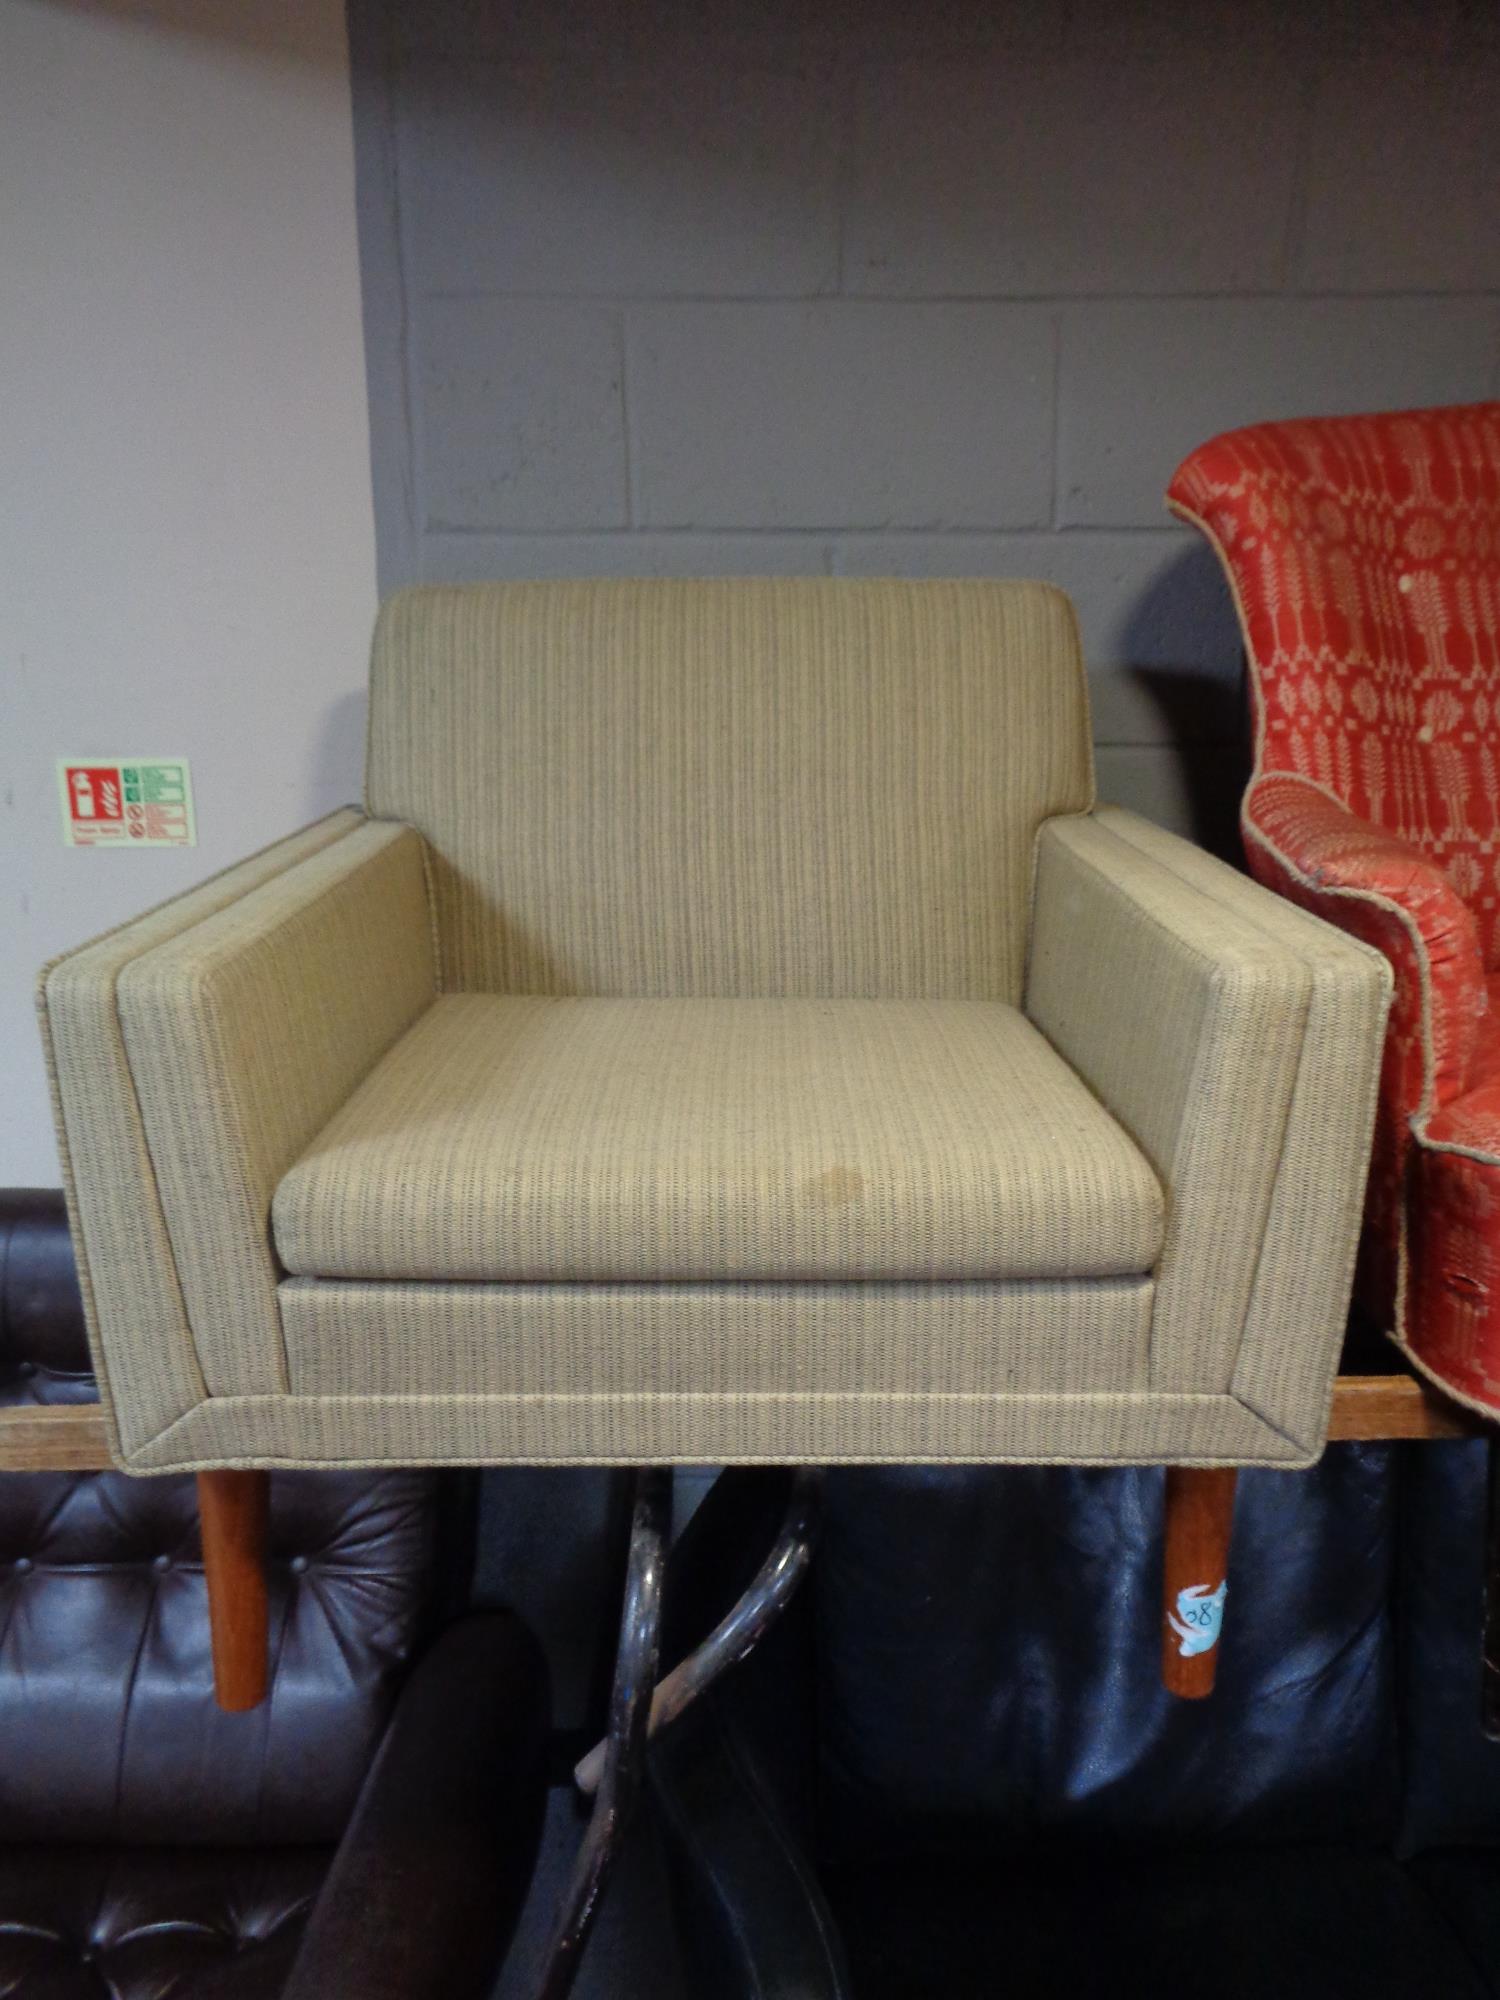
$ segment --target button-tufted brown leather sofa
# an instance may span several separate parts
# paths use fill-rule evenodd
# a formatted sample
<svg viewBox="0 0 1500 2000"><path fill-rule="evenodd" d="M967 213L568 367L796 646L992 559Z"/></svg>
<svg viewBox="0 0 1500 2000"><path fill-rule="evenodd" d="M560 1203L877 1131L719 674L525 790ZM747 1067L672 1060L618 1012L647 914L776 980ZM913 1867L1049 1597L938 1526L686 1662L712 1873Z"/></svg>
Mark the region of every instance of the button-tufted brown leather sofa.
<svg viewBox="0 0 1500 2000"><path fill-rule="evenodd" d="M529 1877L540 1825L548 1712L545 1669L531 1635L509 1614L468 1615L431 1637L453 1567L443 1559L462 1499L446 1474L286 1476L273 1482L271 1508L272 1670L268 1701L252 1713L228 1716L214 1705L195 1493L190 1477L138 1480L116 1474L0 1473L0 1993L52 2000L109 1993L118 2000L245 2000L271 1995L320 2000L483 1996L491 1989ZM87 1400L94 1392L60 1195L0 1193L0 1404Z"/></svg>

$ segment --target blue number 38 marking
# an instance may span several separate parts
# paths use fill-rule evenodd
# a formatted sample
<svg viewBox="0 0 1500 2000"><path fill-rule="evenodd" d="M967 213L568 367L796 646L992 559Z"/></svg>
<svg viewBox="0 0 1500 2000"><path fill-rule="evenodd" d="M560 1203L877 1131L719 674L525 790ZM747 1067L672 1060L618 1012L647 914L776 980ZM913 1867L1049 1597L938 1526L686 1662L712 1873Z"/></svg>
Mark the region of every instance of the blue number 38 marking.
<svg viewBox="0 0 1500 2000"><path fill-rule="evenodd" d="M1222 1626L1227 1585L1221 1582L1216 1589L1203 1585L1190 1586L1178 1592L1175 1615L1168 1613L1168 1622L1180 1641L1179 1652L1181 1656L1190 1657L1208 1652L1217 1642Z"/></svg>

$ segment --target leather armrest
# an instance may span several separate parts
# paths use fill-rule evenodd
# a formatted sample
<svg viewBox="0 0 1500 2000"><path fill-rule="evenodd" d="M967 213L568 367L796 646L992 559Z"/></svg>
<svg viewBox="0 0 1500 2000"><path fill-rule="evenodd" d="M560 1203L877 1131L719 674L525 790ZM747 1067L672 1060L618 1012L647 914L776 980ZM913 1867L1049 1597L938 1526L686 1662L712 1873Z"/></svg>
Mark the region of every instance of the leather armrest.
<svg viewBox="0 0 1500 2000"><path fill-rule="evenodd" d="M542 1824L550 1703L546 1666L533 1636L513 1613L484 1613L465 1618L442 1633L406 1684L307 1926L283 2000L485 2000L493 1988L529 1884Z"/></svg>

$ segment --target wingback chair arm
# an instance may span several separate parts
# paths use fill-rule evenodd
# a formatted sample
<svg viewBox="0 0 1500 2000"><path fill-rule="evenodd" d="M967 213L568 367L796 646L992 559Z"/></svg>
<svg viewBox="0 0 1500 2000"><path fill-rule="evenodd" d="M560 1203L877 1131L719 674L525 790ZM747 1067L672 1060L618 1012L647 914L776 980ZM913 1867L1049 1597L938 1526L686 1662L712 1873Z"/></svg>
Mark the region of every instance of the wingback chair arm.
<svg viewBox="0 0 1500 2000"><path fill-rule="evenodd" d="M1197 1393L1234 1393L1313 1457L1323 1441L1307 1431L1306 1412L1330 1387L1353 1268L1390 976L1380 955L1307 918L1203 852L1128 813L1107 809L1090 816L1053 819L1041 831L1026 996L1027 1012L1148 1155L1167 1193L1169 1221L1157 1270L1151 1341L1151 1386ZM1289 1315L1304 1329L1301 1340L1286 1337Z"/></svg>
<svg viewBox="0 0 1500 2000"><path fill-rule="evenodd" d="M1477 921L1443 870L1412 843L1359 817L1318 784L1288 773L1269 773L1257 779L1246 795L1242 816L1247 855L1257 876L1306 909L1380 950L1392 966L1395 988L1382 1093L1384 1114L1404 1126L1450 1102L1467 1088L1487 1000Z"/></svg>
<svg viewBox="0 0 1500 2000"><path fill-rule="evenodd" d="M285 1388L269 1212L276 1181L385 1050L435 996L435 963L421 837L409 827L343 814L63 961L43 976L42 1004L66 1143L69 1183L96 1354L109 1384L118 1448L124 1460L205 1394L274 1393ZM134 1372L138 1348L146 1367L141 1387Z"/></svg>
<svg viewBox="0 0 1500 2000"><path fill-rule="evenodd" d="M440 1636L406 1685L305 1932L282 2000L486 2000L530 1882L545 1800L549 1713L547 1670L536 1642L513 1614L496 1612L463 1618Z"/></svg>

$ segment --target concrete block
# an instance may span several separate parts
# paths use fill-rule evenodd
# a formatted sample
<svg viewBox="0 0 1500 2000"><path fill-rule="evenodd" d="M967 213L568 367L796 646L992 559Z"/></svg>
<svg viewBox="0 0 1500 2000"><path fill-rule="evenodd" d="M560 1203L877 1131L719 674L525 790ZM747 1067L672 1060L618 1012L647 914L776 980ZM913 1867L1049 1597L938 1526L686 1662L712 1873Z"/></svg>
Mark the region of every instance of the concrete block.
<svg viewBox="0 0 1500 2000"><path fill-rule="evenodd" d="M835 134L829 73L815 62L793 67L707 62L700 58L627 63L603 60L521 64L422 62L406 78L401 138L403 195L411 217L407 238L414 280L425 289L654 296L675 294L806 295L833 288L836 281Z"/></svg>
<svg viewBox="0 0 1500 2000"><path fill-rule="evenodd" d="M1443 64L1386 61L1340 65L1324 78L1314 103L1305 220L1296 279L1307 290L1383 291L1414 290L1500 290L1500 54L1482 60Z"/></svg>
<svg viewBox="0 0 1500 2000"><path fill-rule="evenodd" d="M1493 301L1428 299L1316 300L1244 300L1077 304L1064 309L1059 378L1058 495L1060 523L1104 526L1157 525L1163 521L1163 489L1180 459L1197 444L1222 430L1258 420L1465 401L1493 394L1500 351L1500 305Z"/></svg>
<svg viewBox="0 0 1500 2000"><path fill-rule="evenodd" d="M850 302L809 305L692 305L629 309L627 317L632 462L637 482L637 519L644 525L740 528L1035 525L1051 514L1053 326L1047 310L1022 306L875 305Z"/></svg>
<svg viewBox="0 0 1500 2000"><path fill-rule="evenodd" d="M610 534L466 535L427 534L421 542L422 581L445 582L620 576L822 575L828 572L830 549L826 538L814 536L641 533L628 531Z"/></svg>
<svg viewBox="0 0 1500 2000"><path fill-rule="evenodd" d="M427 528L544 530L624 525L628 515L618 313L598 308L473 297L424 300L417 315L419 429L419 517Z"/></svg>
<svg viewBox="0 0 1500 2000"><path fill-rule="evenodd" d="M1234 53L1183 55L1153 60L878 64L867 66L858 90L853 171L845 233L844 282L850 292L910 297L1266 289L1278 284L1294 173L1297 99L1269 64ZM1170 144L1164 144L1164 107L1170 105Z"/></svg>

